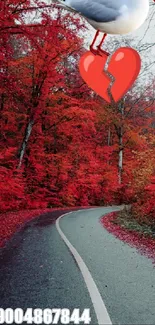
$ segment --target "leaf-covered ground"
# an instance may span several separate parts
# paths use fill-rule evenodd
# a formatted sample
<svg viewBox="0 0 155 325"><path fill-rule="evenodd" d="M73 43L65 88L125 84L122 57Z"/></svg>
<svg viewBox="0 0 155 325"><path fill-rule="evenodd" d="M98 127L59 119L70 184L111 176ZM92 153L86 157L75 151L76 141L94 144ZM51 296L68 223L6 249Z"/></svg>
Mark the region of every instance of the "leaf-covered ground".
<svg viewBox="0 0 155 325"><path fill-rule="evenodd" d="M135 226L133 230L130 224L130 226L120 221L119 217L119 213L114 212L106 215L100 220L105 229L111 233L117 238L125 242L131 246L136 248L140 254L144 255L153 260L153 263L155 263L155 238L153 238L153 234L149 234L149 231L142 231L142 229Z"/></svg>
<svg viewBox="0 0 155 325"><path fill-rule="evenodd" d="M17 231L27 222L47 212L50 212L58 210L62 210L62 215L63 213L63 209L64 211L69 210L74 210L86 208L90 208L88 207L78 207L72 208L74 207L63 207L63 208L43 209L28 210L24 210L13 212L0 213L0 226L1 224L0 231L0 247L1 247L5 246L6 242L11 238L13 234Z"/></svg>

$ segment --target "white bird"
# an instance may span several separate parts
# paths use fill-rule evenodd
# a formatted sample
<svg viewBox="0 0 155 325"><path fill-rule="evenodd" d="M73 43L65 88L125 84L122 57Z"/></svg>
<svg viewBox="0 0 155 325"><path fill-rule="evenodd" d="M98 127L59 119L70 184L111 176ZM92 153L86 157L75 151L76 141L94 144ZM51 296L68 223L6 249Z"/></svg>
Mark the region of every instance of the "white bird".
<svg viewBox="0 0 155 325"><path fill-rule="evenodd" d="M78 12L87 19L87 20L97 31L93 41L89 48L93 52L95 51L93 47L95 43L96 39L100 32L104 33L103 37L101 41L97 47L99 51L106 52L102 51L101 47L105 38L107 34L126 34L131 32L139 28L143 24L147 17L149 10L149 0L64 0L66 6Z"/></svg>

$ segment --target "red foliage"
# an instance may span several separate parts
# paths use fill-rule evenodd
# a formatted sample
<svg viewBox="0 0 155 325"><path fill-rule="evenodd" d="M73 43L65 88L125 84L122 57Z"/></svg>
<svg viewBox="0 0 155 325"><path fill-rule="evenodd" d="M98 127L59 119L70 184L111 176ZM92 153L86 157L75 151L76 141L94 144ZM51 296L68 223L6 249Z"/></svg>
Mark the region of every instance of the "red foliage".
<svg viewBox="0 0 155 325"><path fill-rule="evenodd" d="M1 193L0 202L1 211L11 211L19 209L41 208L83 205L101 205L125 202L134 202L136 211L141 216L148 214L153 218L154 210L154 186L150 180L154 173L154 139L152 126L154 114L153 104L145 108L146 102L141 100L135 106L130 100L125 103L122 112L120 106L110 106L96 96L83 82L79 74L78 67L79 58L84 51L83 42L78 35L84 27L78 18L65 12L62 16L59 10L54 9L56 14L51 17L51 7L37 0L33 0L33 8L30 0L7 0L0 3L0 62L1 66L0 73L0 189ZM120 150L123 150L122 184L118 183L118 159ZM40 10L40 18L33 24L27 23L28 17L33 13L39 12L34 7L44 7L44 11ZM120 142L120 133L123 137Z"/></svg>

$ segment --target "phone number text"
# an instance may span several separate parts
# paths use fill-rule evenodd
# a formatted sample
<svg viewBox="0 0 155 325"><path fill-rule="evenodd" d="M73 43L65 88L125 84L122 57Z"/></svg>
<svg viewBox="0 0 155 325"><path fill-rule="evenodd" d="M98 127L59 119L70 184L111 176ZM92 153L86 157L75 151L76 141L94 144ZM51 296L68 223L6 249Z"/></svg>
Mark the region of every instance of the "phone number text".
<svg viewBox="0 0 155 325"><path fill-rule="evenodd" d="M62 309L56 308L51 309L49 308L43 309L37 308L35 309L29 308L24 311L23 309L19 308L14 309L10 308L4 309L0 308L0 324L24 324L22 323L29 324L71 324L69 323L76 324L90 324L91 320L90 313L90 309L85 309L81 312L78 308L71 311L70 310L66 308Z"/></svg>

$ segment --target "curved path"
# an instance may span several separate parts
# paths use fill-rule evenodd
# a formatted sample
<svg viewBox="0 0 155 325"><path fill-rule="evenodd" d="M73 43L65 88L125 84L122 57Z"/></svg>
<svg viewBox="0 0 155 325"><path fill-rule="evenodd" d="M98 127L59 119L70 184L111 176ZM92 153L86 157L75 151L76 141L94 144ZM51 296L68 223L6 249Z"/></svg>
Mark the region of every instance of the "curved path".
<svg viewBox="0 0 155 325"><path fill-rule="evenodd" d="M92 320L90 324L101 324L102 316L106 317L104 324L118 324L125 325L129 324L144 325L151 325L155 324L155 269L150 261L145 257L138 254L136 250L118 240L106 231L99 223L99 218L104 214L119 209L119 207L108 207L76 211L67 214L55 223L50 223L52 212L47 214L34 221L29 223L20 233L14 236L7 249L1 254L0 279L0 307L6 308L10 307L14 309L18 307L25 309L28 308L68 308L72 310L79 307L82 312L84 308L90 308L90 312ZM79 255L80 261L73 257L64 240L65 237ZM78 265L83 262L84 263L85 275L81 273ZM100 307L97 312L97 306L102 303L103 312L99 316ZM92 282L96 287L92 294ZM96 307L93 299L97 299ZM57 212L59 217L63 212Z"/></svg>

